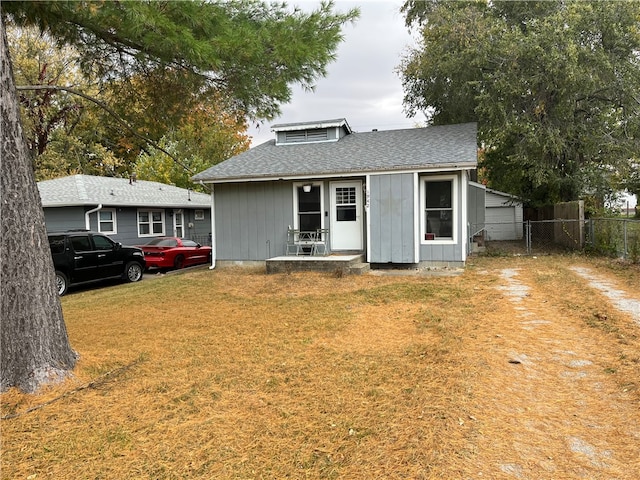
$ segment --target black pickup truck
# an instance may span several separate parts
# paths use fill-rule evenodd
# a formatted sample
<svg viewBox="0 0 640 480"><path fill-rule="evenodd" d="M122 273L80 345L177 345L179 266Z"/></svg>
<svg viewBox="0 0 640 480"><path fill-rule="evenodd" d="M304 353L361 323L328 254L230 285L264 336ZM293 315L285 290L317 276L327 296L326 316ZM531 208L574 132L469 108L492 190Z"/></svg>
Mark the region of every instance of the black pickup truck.
<svg viewBox="0 0 640 480"><path fill-rule="evenodd" d="M135 282L141 280L146 265L142 250L136 247L127 247L115 242L105 235L88 231L69 231L48 234L55 269L58 292L61 296L66 293L70 285L93 282L106 279L121 278L129 282Z"/></svg>

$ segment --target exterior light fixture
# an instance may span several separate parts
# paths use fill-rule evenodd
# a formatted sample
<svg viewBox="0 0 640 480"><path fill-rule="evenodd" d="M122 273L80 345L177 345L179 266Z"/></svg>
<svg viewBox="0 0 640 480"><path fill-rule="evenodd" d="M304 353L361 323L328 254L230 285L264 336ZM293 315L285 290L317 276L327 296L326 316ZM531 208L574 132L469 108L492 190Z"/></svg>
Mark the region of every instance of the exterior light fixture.
<svg viewBox="0 0 640 480"><path fill-rule="evenodd" d="M306 193L310 193L312 188L312 184L306 184L304 185L303 186L303 192Z"/></svg>

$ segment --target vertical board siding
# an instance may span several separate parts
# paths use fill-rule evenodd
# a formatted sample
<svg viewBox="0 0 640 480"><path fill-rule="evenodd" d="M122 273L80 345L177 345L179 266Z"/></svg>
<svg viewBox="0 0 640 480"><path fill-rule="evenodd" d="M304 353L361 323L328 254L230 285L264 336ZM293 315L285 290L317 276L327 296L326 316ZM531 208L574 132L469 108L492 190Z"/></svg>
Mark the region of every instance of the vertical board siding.
<svg viewBox="0 0 640 480"><path fill-rule="evenodd" d="M478 230L485 224L485 198L488 197L488 192L481 186L470 183L468 193L468 220L472 230ZM469 232L470 234L476 232Z"/></svg>
<svg viewBox="0 0 640 480"><path fill-rule="evenodd" d="M220 184L215 187L216 228L217 238L217 259L229 261L261 261L273 256L282 255L285 250L287 231L287 226L292 224L293 215L292 186L291 182L257 182L241 184Z"/></svg>
<svg viewBox="0 0 640 480"><path fill-rule="evenodd" d="M239 222L240 230L240 235L234 238L236 244L239 248L234 252L235 258L252 259L256 255L251 255L250 250L250 246L254 240L250 233L251 228L259 218L256 211L257 203L251 202L253 208L249 208L250 203L248 197L252 194L253 188L246 188L236 196L236 199L238 212L237 217L248 219L249 221Z"/></svg>
<svg viewBox="0 0 640 480"><path fill-rule="evenodd" d="M265 195L265 184L261 183L262 184L257 184L255 189L249 192L249 204L255 204L255 208L256 218L261 219L252 225L252 230L249 236L256 239L257 244L264 243L264 257L268 258L268 252L267 243L269 240L267 234L266 222L267 212L265 203L260 201Z"/></svg>
<svg viewBox="0 0 640 480"><path fill-rule="evenodd" d="M418 233L414 231L413 180L413 174L387 174L370 176L370 214L371 246L370 259L371 263L414 263L414 244L418 239Z"/></svg>

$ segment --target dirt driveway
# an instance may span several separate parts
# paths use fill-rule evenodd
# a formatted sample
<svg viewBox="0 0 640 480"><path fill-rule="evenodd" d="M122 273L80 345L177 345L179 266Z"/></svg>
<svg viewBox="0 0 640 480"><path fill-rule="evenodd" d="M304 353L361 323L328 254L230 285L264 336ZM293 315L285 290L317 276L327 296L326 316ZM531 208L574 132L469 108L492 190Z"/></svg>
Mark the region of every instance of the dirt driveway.
<svg viewBox="0 0 640 480"><path fill-rule="evenodd" d="M480 366L479 377L471 380L473 395L465 417L459 420L469 424L469 462L465 478L546 479L640 479L640 428L638 335L640 331L640 292L634 279L614 275L609 271L571 260L554 262L531 259L522 263L506 261L503 266L488 268L481 262L477 265L478 273L486 277L485 286L478 289L500 291L499 300L494 303L492 317L483 319L484 327L476 331L470 351L479 352L474 360Z"/></svg>

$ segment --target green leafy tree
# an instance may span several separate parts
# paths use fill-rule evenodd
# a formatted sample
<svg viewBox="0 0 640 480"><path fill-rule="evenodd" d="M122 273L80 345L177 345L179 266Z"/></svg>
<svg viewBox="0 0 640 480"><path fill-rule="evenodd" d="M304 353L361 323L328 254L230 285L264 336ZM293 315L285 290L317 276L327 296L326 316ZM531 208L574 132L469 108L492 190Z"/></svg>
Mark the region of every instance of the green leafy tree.
<svg viewBox="0 0 640 480"><path fill-rule="evenodd" d="M6 34L5 15L18 25L37 25L63 44L73 45L78 50L81 68L94 72L103 81L124 82L142 72L170 68L184 74L184 82L204 92L211 91L225 99L234 111L241 111L253 118L270 117L278 112L280 103L289 101L292 83L299 83L310 88L317 77L323 75L340 41L342 24L356 18L357 12L333 13L333 3L322 3L315 12L289 11L285 5L272 5L246 0L230 1L159 2L154 1L86 2L67 1L39 2L4 2L0 5L2 17L2 41L0 53L1 128L2 146L0 177L2 189L0 255L2 273L0 347L0 391L13 387L32 392L44 383L63 378L75 365L75 356L69 343L56 291L43 214L27 146L24 138Z"/></svg>
<svg viewBox="0 0 640 480"><path fill-rule="evenodd" d="M149 149L149 139L160 144L162 139L176 130L189 121L188 117L199 104L212 104L217 101L220 107L234 108L222 103L211 88L203 89L199 78L189 73L171 66L158 66L105 84L102 97L112 111L103 111L98 114L105 129L105 138L111 151L126 164L127 172L135 170L138 157ZM132 128L123 128L122 122L113 122L114 115Z"/></svg>
<svg viewBox="0 0 640 480"><path fill-rule="evenodd" d="M11 52L16 83L20 85L61 85L76 86L87 81L73 63L74 51L71 47L58 48L50 37L34 27L18 28L8 24L7 32L9 47ZM27 144L34 157L43 153L49 144L52 132L64 123L74 123L78 117L78 113L83 107L79 99L67 94L61 94L48 90L20 92L20 103L22 108Z"/></svg>
<svg viewBox="0 0 640 480"><path fill-rule="evenodd" d="M19 96L26 142L34 164L36 181L79 173L112 176L127 171L123 160L117 158L114 152L104 146L106 123L99 107L74 94L64 91L43 88L36 90L20 90ZM92 96L97 97L101 94L96 88L96 78L89 73L81 71L75 59L79 54L71 46L58 46L52 37L32 26L18 27L10 24L7 28L8 41L13 63L15 79L18 85L32 85L56 87L62 85L69 88L79 89Z"/></svg>
<svg viewBox="0 0 640 480"><path fill-rule="evenodd" d="M628 191L628 192L636 197L636 209L635 216L640 219L640 159L633 162L630 162L628 171L620 182L621 186Z"/></svg>
<svg viewBox="0 0 640 480"><path fill-rule="evenodd" d="M519 195L531 205L573 200L591 195L601 198L615 189L612 172L624 171L630 159L637 158L640 111L640 2L593 2L571 1L514 2L498 1L449 2L436 0L428 2L409 0L403 6L408 25L417 25L422 31L422 43L405 58L401 66L407 111L424 111L432 124L478 121L479 139L484 150L483 166L492 187Z"/></svg>
<svg viewBox="0 0 640 480"><path fill-rule="evenodd" d="M158 149L151 147L139 155L136 165L137 178L171 184L184 188L193 188L204 191L204 187L194 186L190 179L194 174L246 150L250 147L250 137L246 134L247 126L244 118L219 111L212 105L201 105L185 118L185 122L176 130L170 132L162 138L159 144L172 153L173 159ZM173 158L179 158L179 164Z"/></svg>
<svg viewBox="0 0 640 480"><path fill-rule="evenodd" d="M182 169L182 176L186 179L198 171L188 167L185 149L190 150L189 159L196 155L214 160L225 155L230 150L227 144L237 143L240 134L246 137L247 123L245 112L235 110L236 106L213 89L202 90L197 86L189 87L188 75L171 68L155 70L144 75L137 75L124 81L109 83L102 98L112 107L110 112L103 111L99 115L105 130L105 138L109 139L108 147L126 166L126 172L140 171L140 158L147 160L152 158L163 162L173 160L175 165L170 168L177 174ZM207 141L201 133L187 133L196 128L213 135L214 139ZM113 115L134 128L122 128L121 122L113 122ZM170 147L173 155L167 156L168 150L162 151L160 145ZM227 141L221 141L220 135L230 135ZM218 145L221 151L215 151L208 147ZM206 151L194 152L203 147ZM149 143L149 139L155 142L155 146ZM177 149L176 142L180 145Z"/></svg>

